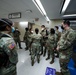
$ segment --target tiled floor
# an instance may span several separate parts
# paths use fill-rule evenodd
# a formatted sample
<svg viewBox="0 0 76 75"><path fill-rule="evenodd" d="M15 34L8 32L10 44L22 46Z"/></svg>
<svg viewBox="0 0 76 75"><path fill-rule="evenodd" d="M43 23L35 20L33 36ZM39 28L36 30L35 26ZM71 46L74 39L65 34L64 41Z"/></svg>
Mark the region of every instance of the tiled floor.
<svg viewBox="0 0 76 75"><path fill-rule="evenodd" d="M19 49L17 50L18 54L18 61L19 59L17 66L17 75L45 75L46 69L48 67L54 68L58 71L60 71L59 62L58 58L55 58L55 63L51 65L50 63L49 65L49 63L51 59L47 61L45 59L47 58L42 56L40 58L40 63L38 64L35 58L35 62L34 66L31 66L31 62L29 54L29 51L25 51L24 47L25 49L25 45L23 42L22 45L23 49Z"/></svg>

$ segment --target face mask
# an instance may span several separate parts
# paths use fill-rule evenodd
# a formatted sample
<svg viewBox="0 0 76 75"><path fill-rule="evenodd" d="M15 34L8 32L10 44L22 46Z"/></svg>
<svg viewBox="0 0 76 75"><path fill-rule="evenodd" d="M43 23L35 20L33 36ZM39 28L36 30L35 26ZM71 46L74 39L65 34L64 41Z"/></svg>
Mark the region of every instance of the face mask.
<svg viewBox="0 0 76 75"><path fill-rule="evenodd" d="M54 30L57 30L55 27Z"/></svg>
<svg viewBox="0 0 76 75"><path fill-rule="evenodd" d="M14 26L13 28L12 26L12 32L16 31L15 30Z"/></svg>
<svg viewBox="0 0 76 75"><path fill-rule="evenodd" d="M32 33L34 32L32 31L31 31Z"/></svg>
<svg viewBox="0 0 76 75"><path fill-rule="evenodd" d="M61 26L61 29L64 30L64 28L65 27Z"/></svg>
<svg viewBox="0 0 76 75"><path fill-rule="evenodd" d="M18 30L17 28L16 30Z"/></svg>
<svg viewBox="0 0 76 75"><path fill-rule="evenodd" d="M44 30L44 28L43 28L40 30Z"/></svg>

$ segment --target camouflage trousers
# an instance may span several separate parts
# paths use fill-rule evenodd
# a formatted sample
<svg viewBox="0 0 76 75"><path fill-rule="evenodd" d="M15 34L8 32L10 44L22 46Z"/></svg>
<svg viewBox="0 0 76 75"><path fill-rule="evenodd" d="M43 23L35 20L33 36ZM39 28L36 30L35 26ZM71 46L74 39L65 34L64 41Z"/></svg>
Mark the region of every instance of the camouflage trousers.
<svg viewBox="0 0 76 75"><path fill-rule="evenodd" d="M46 41L42 40L44 41L41 41L41 55L42 53L45 57L46 53L46 46L45 45ZM44 47L44 48L43 49L43 47Z"/></svg>
<svg viewBox="0 0 76 75"><path fill-rule="evenodd" d="M25 41L24 40L27 50L29 46L29 42L27 38Z"/></svg>
<svg viewBox="0 0 76 75"><path fill-rule="evenodd" d="M18 43L20 49L21 47L21 43L20 39L14 39L17 46Z"/></svg>
<svg viewBox="0 0 76 75"><path fill-rule="evenodd" d="M40 45L32 44L31 49L31 60L34 60L35 58L36 55L39 60L40 58L40 54L41 46Z"/></svg>
<svg viewBox="0 0 76 75"><path fill-rule="evenodd" d="M50 58L50 55L53 59L54 57L54 50L50 47L48 45L47 50L48 50L47 54Z"/></svg>
<svg viewBox="0 0 76 75"><path fill-rule="evenodd" d="M64 75L70 75L70 73L67 67L68 65L69 60L70 62L70 56L69 55L65 56L62 56L62 53L59 53L59 60L61 71L63 74Z"/></svg>

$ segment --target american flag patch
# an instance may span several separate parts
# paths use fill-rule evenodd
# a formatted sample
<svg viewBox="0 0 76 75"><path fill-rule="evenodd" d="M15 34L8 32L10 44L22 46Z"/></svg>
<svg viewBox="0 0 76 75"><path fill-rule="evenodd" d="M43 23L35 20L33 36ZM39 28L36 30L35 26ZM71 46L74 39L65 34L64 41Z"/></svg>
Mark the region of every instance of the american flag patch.
<svg viewBox="0 0 76 75"><path fill-rule="evenodd" d="M10 43L8 47L11 49L13 49L15 47L15 43L11 43L11 45Z"/></svg>

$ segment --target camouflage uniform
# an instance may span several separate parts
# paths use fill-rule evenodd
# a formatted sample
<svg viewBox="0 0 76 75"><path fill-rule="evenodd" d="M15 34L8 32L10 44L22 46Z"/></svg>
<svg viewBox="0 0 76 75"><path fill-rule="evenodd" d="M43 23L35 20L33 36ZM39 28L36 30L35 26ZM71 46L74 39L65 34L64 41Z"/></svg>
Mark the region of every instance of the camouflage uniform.
<svg viewBox="0 0 76 75"><path fill-rule="evenodd" d="M53 62L54 60L54 49L56 41L55 37L56 39L55 34L49 34L48 38L46 42L48 53L48 58L47 56L46 60L50 59L50 55L51 55ZM50 64L52 62L51 60Z"/></svg>
<svg viewBox="0 0 76 75"><path fill-rule="evenodd" d="M26 49L28 49L29 45L28 47L29 43L29 38L28 40L29 36L29 33L30 35L29 31L26 31L24 37L24 41L26 45Z"/></svg>
<svg viewBox="0 0 76 75"><path fill-rule="evenodd" d="M31 42L32 40L31 35L33 35L33 33L29 31L27 41L28 39L28 48L31 56Z"/></svg>
<svg viewBox="0 0 76 75"><path fill-rule="evenodd" d="M22 49L21 45L20 36L20 31L16 30L13 32L14 39L17 45L18 42L18 44L20 49Z"/></svg>
<svg viewBox="0 0 76 75"><path fill-rule="evenodd" d="M75 38L74 31L74 29L73 31L70 27L69 29L63 32L60 39L58 43L59 49L59 59L61 70L61 71L63 74L64 75L70 75L69 71L67 67L67 65L71 57L73 50L73 46L72 45Z"/></svg>
<svg viewBox="0 0 76 75"><path fill-rule="evenodd" d="M58 42L61 36L61 33L57 30L58 31L55 31L56 36L57 34L57 39L56 37L57 41Z"/></svg>
<svg viewBox="0 0 76 75"><path fill-rule="evenodd" d="M46 29L45 29L43 30L42 30L40 34L42 35L41 44L41 55L42 53L44 57L46 54L46 49L45 45L47 37L48 34ZM43 48L43 47L45 47L44 51Z"/></svg>
<svg viewBox="0 0 76 75"><path fill-rule="evenodd" d="M56 49L57 45L57 43L59 40L61 36L61 33L57 30L55 31L56 37L56 44L54 52L57 54L56 57L59 57L59 53Z"/></svg>
<svg viewBox="0 0 76 75"><path fill-rule="evenodd" d="M39 55L41 48L41 43L40 45L41 38L41 34L34 34L31 36L32 38L31 50L31 54L32 66L34 63L35 56L37 56L37 60L39 64L40 58L40 53Z"/></svg>
<svg viewBox="0 0 76 75"><path fill-rule="evenodd" d="M0 75L17 75L16 72L16 65L18 61L18 56L16 50L16 45L12 37L9 35L2 32L0 40ZM1 63L2 61L2 65Z"/></svg>

